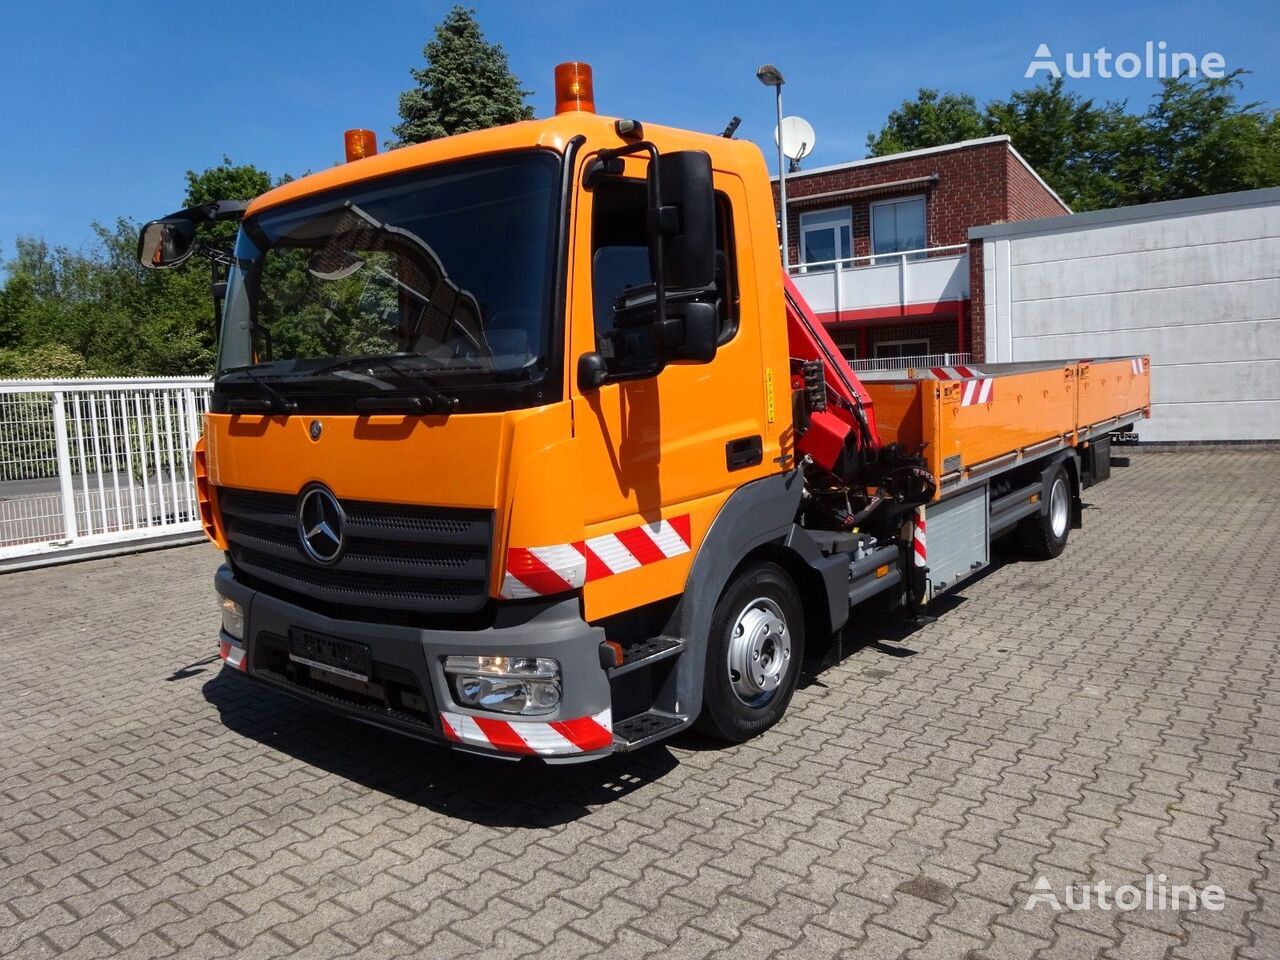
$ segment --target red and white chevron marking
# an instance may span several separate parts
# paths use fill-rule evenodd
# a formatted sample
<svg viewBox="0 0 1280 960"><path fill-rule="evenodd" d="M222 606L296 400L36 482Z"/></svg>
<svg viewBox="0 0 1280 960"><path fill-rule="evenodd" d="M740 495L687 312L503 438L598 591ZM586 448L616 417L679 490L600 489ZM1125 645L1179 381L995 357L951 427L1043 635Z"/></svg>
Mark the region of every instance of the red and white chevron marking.
<svg viewBox="0 0 1280 960"><path fill-rule="evenodd" d="M1131 358L1130 361L1131 367L1131 371L1134 375L1138 376L1142 375L1144 366L1142 358Z"/></svg>
<svg viewBox="0 0 1280 960"><path fill-rule="evenodd" d="M971 379L965 382L960 403L961 407L982 404L993 399L994 391L994 378Z"/></svg>
<svg viewBox="0 0 1280 960"><path fill-rule="evenodd" d="M226 664L240 671L247 671L246 656L246 651L245 647L225 641L219 639L219 656Z"/></svg>
<svg viewBox="0 0 1280 960"><path fill-rule="evenodd" d="M587 583L690 552L690 518L688 514L630 528L568 544L509 549L500 597L515 599L552 595L573 590Z"/></svg>
<svg viewBox="0 0 1280 960"><path fill-rule="evenodd" d="M597 714L564 721L544 722L525 720L504 720L447 712L440 713L442 730L450 740L468 745L518 754L548 756L582 753L606 748L612 744L611 709L607 708Z"/></svg>
<svg viewBox="0 0 1280 960"><path fill-rule="evenodd" d="M914 565L918 567L927 567L926 519L924 507L917 507L914 513L913 522L914 526L913 537L913 555Z"/></svg>
<svg viewBox="0 0 1280 960"><path fill-rule="evenodd" d="M973 378L979 375L976 371L967 366L958 365L951 367L931 367L930 371L934 378L941 380L961 380Z"/></svg>

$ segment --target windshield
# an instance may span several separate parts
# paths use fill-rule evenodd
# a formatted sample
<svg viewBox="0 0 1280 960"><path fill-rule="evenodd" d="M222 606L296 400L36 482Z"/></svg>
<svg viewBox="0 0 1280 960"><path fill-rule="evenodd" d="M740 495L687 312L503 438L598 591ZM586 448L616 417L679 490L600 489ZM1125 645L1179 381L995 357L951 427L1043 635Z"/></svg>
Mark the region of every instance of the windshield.
<svg viewBox="0 0 1280 960"><path fill-rule="evenodd" d="M560 163L557 154L536 150L452 163L351 187L263 212L242 224L228 281L219 354L220 388L269 384L281 394L316 394L318 386L340 394L407 389L417 377L453 395L499 383L534 383L549 371ZM394 357L394 371L376 358Z"/></svg>

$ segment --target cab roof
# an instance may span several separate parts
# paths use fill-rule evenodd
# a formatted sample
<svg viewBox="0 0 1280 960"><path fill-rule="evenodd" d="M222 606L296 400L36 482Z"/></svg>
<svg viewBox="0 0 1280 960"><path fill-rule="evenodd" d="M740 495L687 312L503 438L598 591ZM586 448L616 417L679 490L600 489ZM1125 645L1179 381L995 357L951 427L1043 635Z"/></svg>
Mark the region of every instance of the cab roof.
<svg viewBox="0 0 1280 960"><path fill-rule="evenodd" d="M569 111L546 119L532 120L451 136L387 151L367 158L346 163L290 181L263 194L250 204L244 216L249 217L271 207L326 191L444 162L519 149L546 148L562 154L573 137L583 135L592 149L615 147L629 142L619 137L614 126L617 119L583 111ZM764 158L757 147L749 142L645 123L643 129L644 138L655 143L661 151L693 149L708 151L714 169L739 173L758 165L760 175L765 175Z"/></svg>

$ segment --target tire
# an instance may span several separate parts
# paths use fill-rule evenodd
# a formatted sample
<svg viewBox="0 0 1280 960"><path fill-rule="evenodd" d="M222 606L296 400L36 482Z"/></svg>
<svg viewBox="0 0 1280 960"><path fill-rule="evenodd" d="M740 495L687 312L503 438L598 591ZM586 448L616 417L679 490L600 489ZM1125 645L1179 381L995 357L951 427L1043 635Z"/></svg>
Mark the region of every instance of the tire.
<svg viewBox="0 0 1280 960"><path fill-rule="evenodd" d="M695 726L705 734L732 743L741 743L767 730L781 719L795 691L804 654L804 631L803 612L798 592L788 574L775 563L761 562L741 569L727 586L713 612L704 676L702 709Z"/></svg>
<svg viewBox="0 0 1280 960"><path fill-rule="evenodd" d="M1066 547L1071 525L1071 507L1072 493L1070 477L1064 465L1059 464L1054 469L1046 486L1046 509L1022 520L1017 527L1017 534L1023 553L1033 559L1046 560L1058 557Z"/></svg>

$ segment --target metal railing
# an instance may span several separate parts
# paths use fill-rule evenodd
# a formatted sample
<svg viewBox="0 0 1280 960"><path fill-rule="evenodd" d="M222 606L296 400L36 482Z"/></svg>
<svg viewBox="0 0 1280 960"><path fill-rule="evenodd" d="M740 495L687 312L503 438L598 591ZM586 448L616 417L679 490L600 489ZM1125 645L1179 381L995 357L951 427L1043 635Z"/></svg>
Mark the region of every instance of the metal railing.
<svg viewBox="0 0 1280 960"><path fill-rule="evenodd" d="M966 365L972 362L971 352L951 352L908 356L849 359L849 364L855 372L870 372L900 370L912 368L950 367L957 364Z"/></svg>
<svg viewBox="0 0 1280 960"><path fill-rule="evenodd" d="M854 268L859 263L869 266L894 264L903 265L908 262L916 262L933 257L958 255L968 251L968 244L954 244L887 253L872 254L844 257L830 260L802 262L790 265L788 269L793 273L805 273L821 270L830 270L836 267Z"/></svg>
<svg viewBox="0 0 1280 960"><path fill-rule="evenodd" d="M79 549L200 531L192 471L192 452L199 436L210 385L207 380L191 378L132 378L107 380L44 380L0 381L0 562Z"/></svg>
<svg viewBox="0 0 1280 960"><path fill-rule="evenodd" d="M968 269L961 269L967 262L968 244L955 244L883 254L862 255L793 264L786 268L816 313L824 314L884 306L903 306L915 302L938 302L965 299L968 295Z"/></svg>

